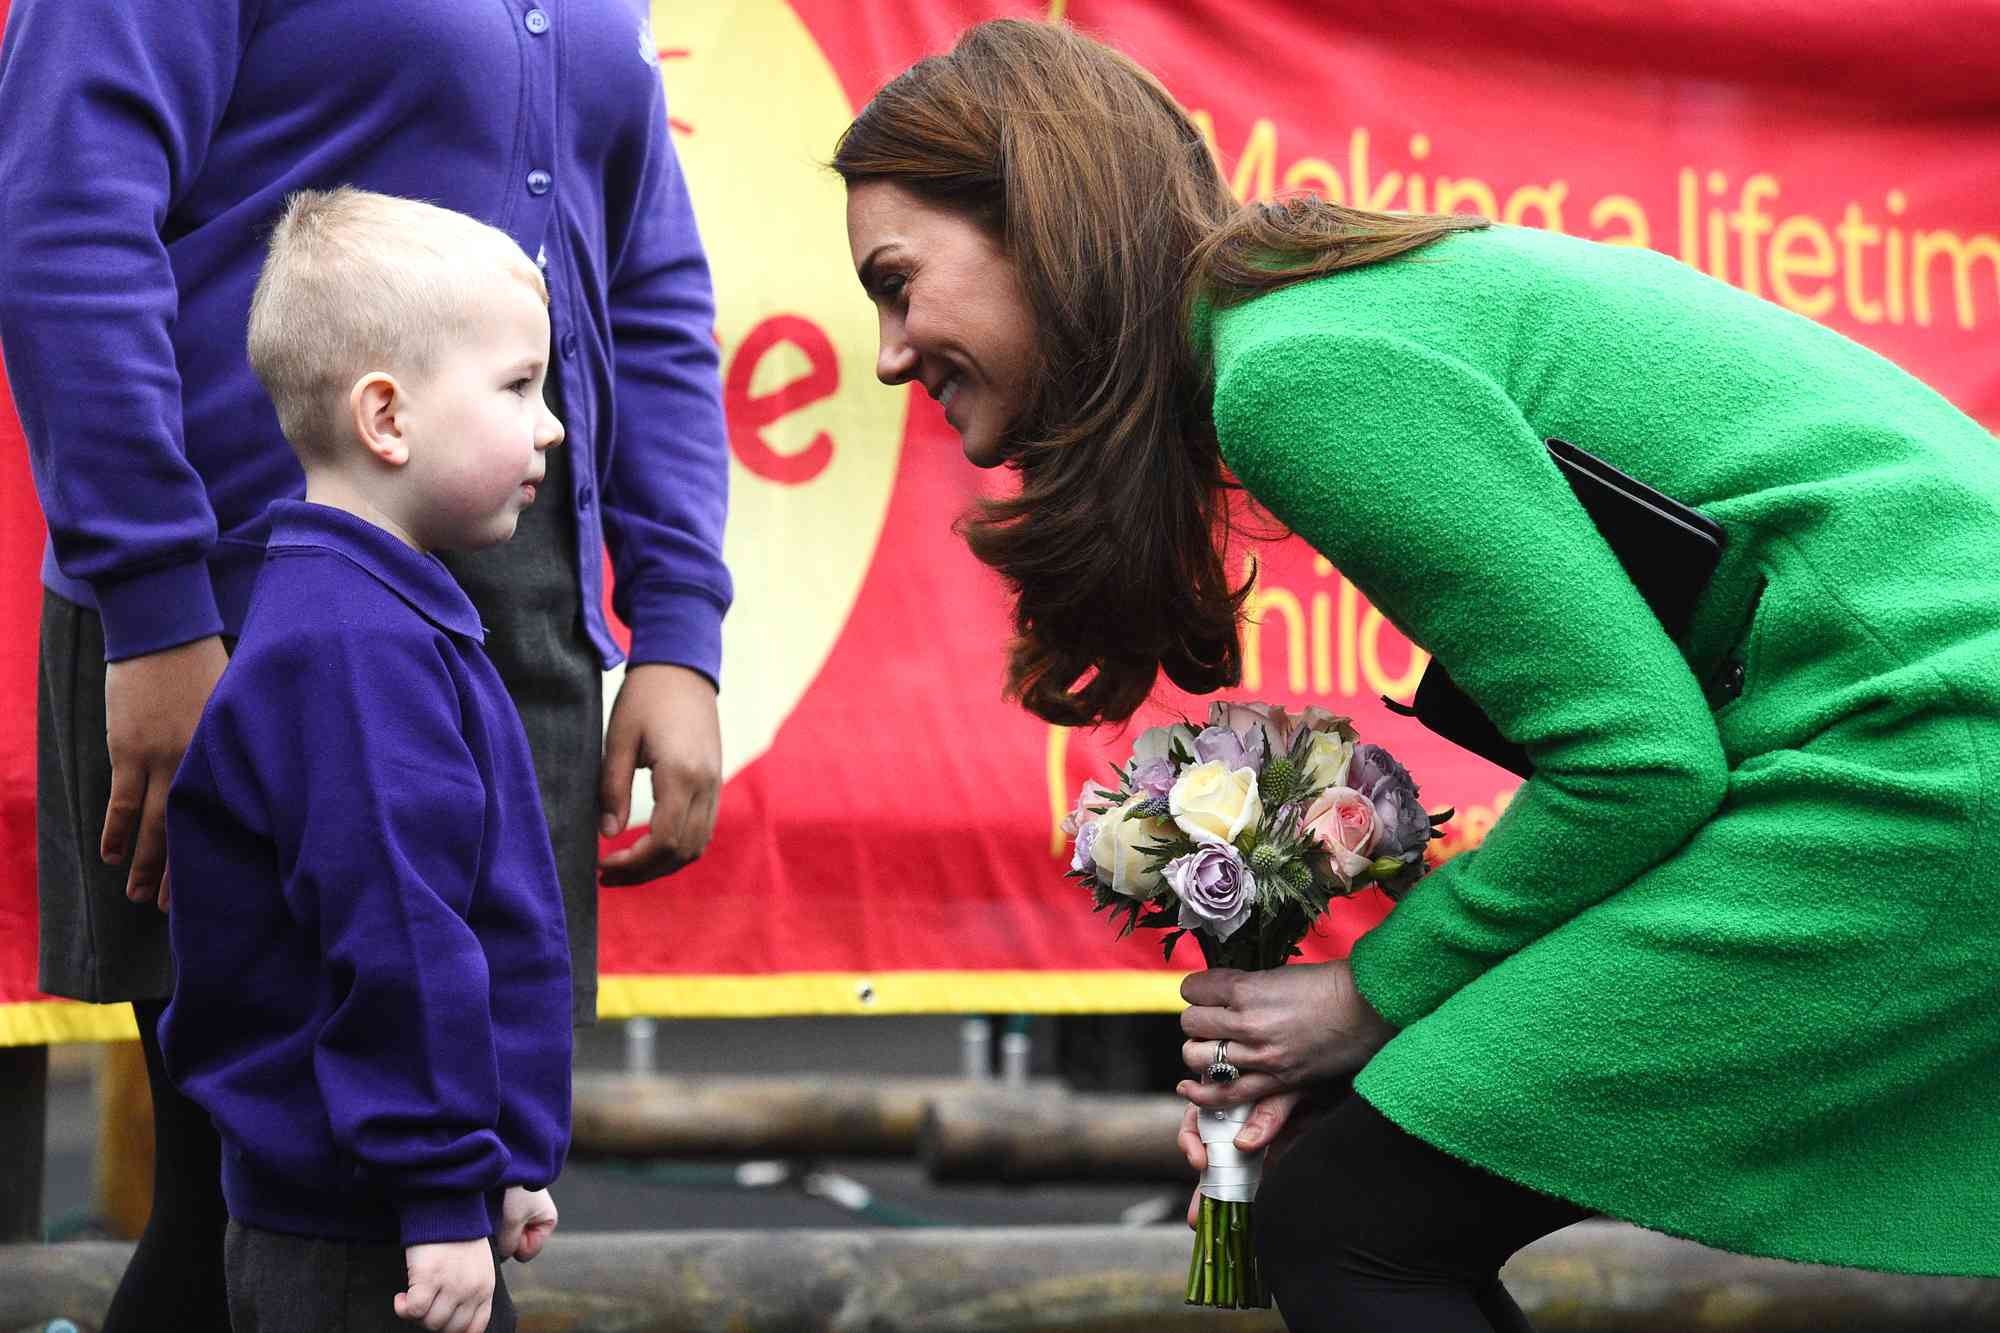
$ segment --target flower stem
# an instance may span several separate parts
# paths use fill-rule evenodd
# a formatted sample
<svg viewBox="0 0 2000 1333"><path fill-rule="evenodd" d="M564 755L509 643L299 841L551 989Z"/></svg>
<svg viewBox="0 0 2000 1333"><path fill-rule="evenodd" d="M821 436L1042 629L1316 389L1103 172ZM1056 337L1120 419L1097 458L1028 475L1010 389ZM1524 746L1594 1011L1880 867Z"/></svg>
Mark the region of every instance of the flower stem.
<svg viewBox="0 0 2000 1333"><path fill-rule="evenodd" d="M1198 1212L1195 1240L1186 1287L1185 1303L1210 1308L1247 1309L1269 1308L1273 1304L1256 1256L1251 1229L1251 1203L1218 1201L1203 1195Z"/></svg>
<svg viewBox="0 0 2000 1333"><path fill-rule="evenodd" d="M1196 1242L1191 1248L1191 1258L1186 1287L1185 1302L1189 1304L1197 1303L1202 1265L1202 1251L1199 1241L1199 1220L1197 1221Z"/></svg>

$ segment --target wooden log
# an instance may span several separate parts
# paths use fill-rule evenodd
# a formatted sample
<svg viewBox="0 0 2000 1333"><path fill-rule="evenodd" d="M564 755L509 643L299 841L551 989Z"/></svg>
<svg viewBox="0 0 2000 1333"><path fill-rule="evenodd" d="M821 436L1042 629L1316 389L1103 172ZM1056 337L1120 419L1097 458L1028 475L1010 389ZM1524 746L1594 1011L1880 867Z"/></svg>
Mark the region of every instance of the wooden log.
<svg viewBox="0 0 2000 1333"><path fill-rule="evenodd" d="M578 1075L575 1082L573 1139L577 1152L626 1156L921 1156L937 1180L1180 1180L1191 1178L1174 1142L1184 1103L1167 1095L1071 1095L1053 1083L1014 1089L957 1079L743 1076Z"/></svg>
<svg viewBox="0 0 2000 1333"><path fill-rule="evenodd" d="M908 1156L915 1153L924 1116L932 1100L964 1091L967 1079L764 1076L577 1075L574 1081L573 1144L578 1152L633 1156Z"/></svg>
<svg viewBox="0 0 2000 1333"><path fill-rule="evenodd" d="M1053 1228L558 1234L540 1261L504 1270L526 1328L589 1333L731 1333L741 1330L845 1330L983 1333L1159 1333L1217 1327L1218 1316L1181 1305L1190 1238L1183 1228ZM2000 1327L2000 1281L1895 1276L1738 1257L1611 1222L1576 1226L1527 1248L1508 1265L1503 1277L1542 1333L1955 1333ZM68 1318L87 1333L98 1326L131 1248L120 1243L0 1247L0 1330L40 1329L51 1319ZM1228 1327L1261 1333L1281 1327L1274 1314L1230 1314Z"/></svg>
<svg viewBox="0 0 2000 1333"><path fill-rule="evenodd" d="M996 1090L962 1091L933 1100L919 1136L918 1153L933 1180L997 1180L1013 1182L1092 1180L1192 1181L1194 1177L1177 1147L1176 1136L1186 1104L1176 1097L1145 1094L1039 1094Z"/></svg>

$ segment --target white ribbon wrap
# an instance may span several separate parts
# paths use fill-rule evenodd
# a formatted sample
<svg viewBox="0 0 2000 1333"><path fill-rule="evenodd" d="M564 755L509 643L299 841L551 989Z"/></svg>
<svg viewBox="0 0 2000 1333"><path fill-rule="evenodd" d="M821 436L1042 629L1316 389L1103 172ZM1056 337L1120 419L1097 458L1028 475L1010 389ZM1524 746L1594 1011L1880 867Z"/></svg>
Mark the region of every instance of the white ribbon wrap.
<svg viewBox="0 0 2000 1333"><path fill-rule="evenodd" d="M1246 1103L1222 1108L1201 1110L1198 1115L1198 1130L1207 1153L1208 1165L1201 1177L1199 1187L1201 1194L1225 1202L1253 1202L1260 1181L1265 1149L1245 1152L1235 1146L1234 1139L1249 1118L1254 1104Z"/></svg>

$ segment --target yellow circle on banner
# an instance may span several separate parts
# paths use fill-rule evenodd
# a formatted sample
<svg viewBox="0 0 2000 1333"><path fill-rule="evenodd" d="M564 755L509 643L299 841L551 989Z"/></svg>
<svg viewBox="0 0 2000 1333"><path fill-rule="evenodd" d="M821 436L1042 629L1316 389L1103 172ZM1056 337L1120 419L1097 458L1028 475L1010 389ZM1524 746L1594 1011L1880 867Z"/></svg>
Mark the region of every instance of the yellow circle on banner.
<svg viewBox="0 0 2000 1333"><path fill-rule="evenodd" d="M732 462L725 554L737 591L725 624L721 708L725 779L763 753L821 668L854 604L878 540L893 486L908 407L908 393L887 391L875 378L876 320L855 279L845 237L843 186L824 165L851 114L840 80L804 25L783 0L741 0L727 5L653 5L652 30L678 151L715 281L725 404L730 420ZM634 790L633 822L649 818L650 791Z"/></svg>

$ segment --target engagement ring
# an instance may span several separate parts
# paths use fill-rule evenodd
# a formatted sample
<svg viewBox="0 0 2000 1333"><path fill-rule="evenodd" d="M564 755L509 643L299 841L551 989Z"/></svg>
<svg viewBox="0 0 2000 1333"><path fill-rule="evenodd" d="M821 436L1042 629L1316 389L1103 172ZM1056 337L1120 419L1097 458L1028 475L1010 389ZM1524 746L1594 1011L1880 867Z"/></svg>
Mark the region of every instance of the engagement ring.
<svg viewBox="0 0 2000 1333"><path fill-rule="evenodd" d="M1227 1040L1218 1040L1212 1061L1203 1075L1203 1082L1224 1084L1231 1083L1240 1077L1240 1070L1227 1060Z"/></svg>

